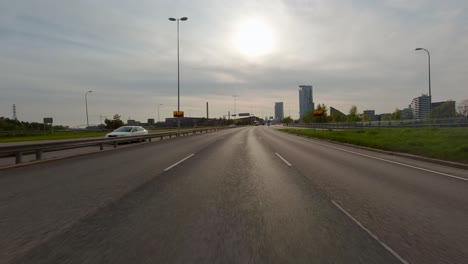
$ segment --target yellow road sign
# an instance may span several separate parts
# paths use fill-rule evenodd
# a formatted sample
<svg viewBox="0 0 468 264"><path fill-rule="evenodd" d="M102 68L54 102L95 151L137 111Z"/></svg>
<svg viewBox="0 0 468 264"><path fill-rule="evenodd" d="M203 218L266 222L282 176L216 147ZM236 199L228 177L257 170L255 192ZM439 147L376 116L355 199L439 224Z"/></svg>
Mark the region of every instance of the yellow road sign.
<svg viewBox="0 0 468 264"><path fill-rule="evenodd" d="M174 111L173 114L174 117L184 117L184 112L182 111Z"/></svg>

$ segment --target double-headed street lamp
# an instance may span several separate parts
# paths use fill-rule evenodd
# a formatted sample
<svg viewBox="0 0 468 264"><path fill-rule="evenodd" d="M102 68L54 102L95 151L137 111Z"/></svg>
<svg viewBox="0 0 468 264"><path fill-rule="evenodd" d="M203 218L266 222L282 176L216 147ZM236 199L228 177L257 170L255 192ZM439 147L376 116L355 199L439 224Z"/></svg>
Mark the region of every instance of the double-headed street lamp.
<svg viewBox="0 0 468 264"><path fill-rule="evenodd" d="M87 127L89 127L89 123L88 112L87 97L88 92L89 93L92 93L91 89L89 92L88 90L85 94L85 101L86 111Z"/></svg>
<svg viewBox="0 0 468 264"><path fill-rule="evenodd" d="M177 111L180 112L180 72L179 53L179 21L185 21L189 18L185 17L177 18L172 18L172 17L168 19L171 21L176 21L177 23L177 60L178 74L177 79L178 77L178 100L177 107L178 107ZM180 120L178 117L178 128L180 128Z"/></svg>

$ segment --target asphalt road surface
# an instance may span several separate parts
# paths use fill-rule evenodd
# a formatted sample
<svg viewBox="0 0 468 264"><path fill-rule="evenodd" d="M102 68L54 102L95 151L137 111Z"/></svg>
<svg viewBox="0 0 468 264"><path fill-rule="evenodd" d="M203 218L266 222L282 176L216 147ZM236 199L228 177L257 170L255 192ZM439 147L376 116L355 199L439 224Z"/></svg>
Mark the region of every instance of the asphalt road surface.
<svg viewBox="0 0 468 264"><path fill-rule="evenodd" d="M248 127L143 144L116 150L36 164L0 171L0 263L468 263L468 171L406 159L286 134L267 127Z"/></svg>

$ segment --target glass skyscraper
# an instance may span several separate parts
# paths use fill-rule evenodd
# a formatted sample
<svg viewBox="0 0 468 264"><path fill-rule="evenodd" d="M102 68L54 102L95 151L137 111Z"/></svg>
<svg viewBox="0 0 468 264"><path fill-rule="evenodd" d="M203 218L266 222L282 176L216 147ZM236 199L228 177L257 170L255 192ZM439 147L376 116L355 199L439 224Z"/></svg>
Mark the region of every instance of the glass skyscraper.
<svg viewBox="0 0 468 264"><path fill-rule="evenodd" d="M299 98L300 118L301 118L309 111L314 109L313 96L313 89L312 85L300 85L299 88Z"/></svg>
<svg viewBox="0 0 468 264"><path fill-rule="evenodd" d="M275 102L275 119L279 121L282 121L284 118L284 111L283 102Z"/></svg>

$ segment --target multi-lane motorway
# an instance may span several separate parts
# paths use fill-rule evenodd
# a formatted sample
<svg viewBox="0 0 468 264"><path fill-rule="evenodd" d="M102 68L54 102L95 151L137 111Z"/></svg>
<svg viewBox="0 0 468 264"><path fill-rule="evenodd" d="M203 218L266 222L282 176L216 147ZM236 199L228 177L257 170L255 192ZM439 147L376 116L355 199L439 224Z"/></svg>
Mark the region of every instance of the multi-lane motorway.
<svg viewBox="0 0 468 264"><path fill-rule="evenodd" d="M247 127L142 144L116 150L8 169L0 171L0 263L468 263L468 171L378 153L341 145L284 134L270 127Z"/></svg>

